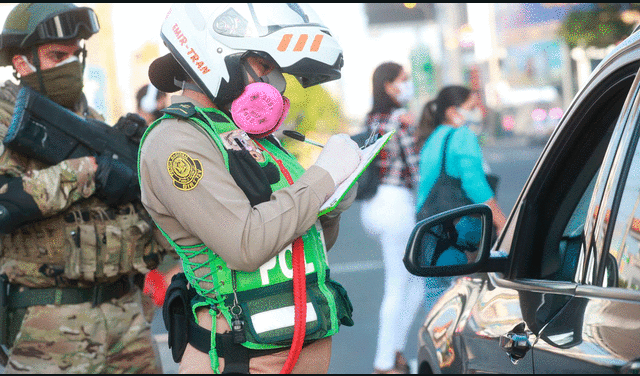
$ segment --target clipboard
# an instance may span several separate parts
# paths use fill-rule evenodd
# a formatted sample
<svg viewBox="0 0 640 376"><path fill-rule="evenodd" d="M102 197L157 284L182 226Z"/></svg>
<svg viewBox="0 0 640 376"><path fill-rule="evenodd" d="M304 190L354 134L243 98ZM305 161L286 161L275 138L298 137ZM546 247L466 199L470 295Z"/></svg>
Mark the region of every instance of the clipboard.
<svg viewBox="0 0 640 376"><path fill-rule="evenodd" d="M362 158L359 165L349 177L339 185L331 196L324 202L319 211L318 216L320 216L330 212L337 207L344 197L364 171L383 148L391 137L395 132L395 129L382 136L375 142L362 150Z"/></svg>

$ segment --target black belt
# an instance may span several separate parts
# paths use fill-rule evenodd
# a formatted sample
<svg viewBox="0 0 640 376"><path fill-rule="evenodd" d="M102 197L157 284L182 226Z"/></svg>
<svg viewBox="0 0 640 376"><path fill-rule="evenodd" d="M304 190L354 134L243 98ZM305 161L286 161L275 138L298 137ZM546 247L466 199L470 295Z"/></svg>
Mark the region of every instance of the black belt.
<svg viewBox="0 0 640 376"><path fill-rule="evenodd" d="M223 373L249 373L249 359L257 357L269 355L287 350L287 347L263 350L251 349L245 347L239 344L234 343L231 331L223 334L216 333L216 349L218 357L225 359L225 368ZM204 353L209 353L211 346L211 331L206 329L195 323L195 320L189 320L188 331L188 342L196 349ZM305 341L304 346L316 341L312 340L310 341ZM213 320L217 319L213 316Z"/></svg>
<svg viewBox="0 0 640 376"><path fill-rule="evenodd" d="M233 343L232 332L221 334L216 332L217 353L219 357L224 358L228 357L232 354L241 349L247 350L250 359L251 358L268 355L288 349L286 347L263 350L249 349L241 345ZM189 331L189 344L201 352L208 353L211 348L211 331L206 329L195 323L195 321L190 320L188 329Z"/></svg>
<svg viewBox="0 0 640 376"><path fill-rule="evenodd" d="M118 299L131 291L133 287L133 276L125 276L114 282L106 284L100 284L87 288L29 288L21 285L13 284L9 284L8 298L7 305L10 309L14 309L25 308L30 306L51 304L58 305L67 305L80 304L88 302L92 302L93 306L109 301L112 299Z"/></svg>

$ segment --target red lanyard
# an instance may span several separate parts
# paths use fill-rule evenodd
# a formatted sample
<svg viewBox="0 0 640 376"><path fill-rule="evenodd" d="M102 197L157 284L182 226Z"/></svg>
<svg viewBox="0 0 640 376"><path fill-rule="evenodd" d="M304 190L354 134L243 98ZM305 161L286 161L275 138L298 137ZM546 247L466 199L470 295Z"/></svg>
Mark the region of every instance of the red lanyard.
<svg viewBox="0 0 640 376"><path fill-rule="evenodd" d="M294 331L291 349L280 373L285 374L291 373L299 357L304 341L306 330L306 306L306 280L304 254L304 246L302 237L299 237L293 241L292 250L293 287L294 303ZM276 163L290 185L293 184L293 179L281 160L277 158L260 144L257 140L256 143L261 149L269 154Z"/></svg>
<svg viewBox="0 0 640 376"><path fill-rule="evenodd" d="M294 183L292 178L289 172L286 168L281 160L276 158L273 154L263 147L259 142L255 141L258 146L264 151L268 153L277 164L278 165L280 170L283 174L290 185Z"/></svg>

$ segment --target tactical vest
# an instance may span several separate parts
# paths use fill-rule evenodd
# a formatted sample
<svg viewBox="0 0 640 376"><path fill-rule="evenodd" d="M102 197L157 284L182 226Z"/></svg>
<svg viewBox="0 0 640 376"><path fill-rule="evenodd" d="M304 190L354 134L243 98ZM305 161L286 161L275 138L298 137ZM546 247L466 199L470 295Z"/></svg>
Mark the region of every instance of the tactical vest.
<svg viewBox="0 0 640 376"><path fill-rule="evenodd" d="M294 313L291 253L291 244L254 272L232 271L226 264L224 260L204 244L187 247L178 245L163 231L168 240L181 257L185 274L190 284L203 299L198 302L192 302L193 315L199 306L210 306L215 333L216 311L221 311L231 327L235 314L240 313L246 323L244 332L246 340L242 345L252 349L268 349L290 346L294 328L293 323ZM178 103L163 110L165 115L149 127L142 139L141 148L146 137L162 119L176 118L188 121L211 139L212 143L222 152L227 169L248 196L255 196L254 192L262 190L255 184L266 179L253 179L245 175L266 170L268 176L275 171L278 175L267 178L268 189L273 191L289 186L286 173L295 181L304 173L304 169L293 156L278 145L275 139L250 140L224 113L212 108L198 108L189 103ZM351 326L353 322L351 318L352 307L344 289L337 282L330 280L322 228L318 220L301 238L304 246L305 267L307 287L307 307L306 340L320 339L337 333L340 324ZM245 164L254 162L253 166L237 167L241 164L236 159L244 152L255 155L255 151L240 150L226 146L222 137L240 142L255 142L262 155L243 159ZM212 336L211 357L213 364L217 363L215 351L215 336ZM266 202L270 194L264 195Z"/></svg>
<svg viewBox="0 0 640 376"><path fill-rule="evenodd" d="M19 284L35 288L62 287L89 287L98 283L114 281L122 276L137 272L146 273L157 266L160 260L159 254L166 252L167 247L158 243L154 237L152 220L140 203L122 205L116 208L109 207L97 198L91 197L76 202L63 212L48 218L22 226L10 234L0 235L0 264L8 275L11 283ZM16 155L10 150L2 149L2 170L14 175L24 175L31 169L45 169L45 164ZM11 93L2 91L0 111L0 122L10 121L13 111ZM88 108L89 118L98 118L97 113ZM6 129L0 127L3 135Z"/></svg>

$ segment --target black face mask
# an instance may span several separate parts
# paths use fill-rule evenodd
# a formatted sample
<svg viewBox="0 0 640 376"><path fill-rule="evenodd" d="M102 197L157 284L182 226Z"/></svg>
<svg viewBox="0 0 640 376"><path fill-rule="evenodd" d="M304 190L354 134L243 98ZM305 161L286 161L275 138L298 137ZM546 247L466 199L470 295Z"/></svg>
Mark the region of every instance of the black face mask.
<svg viewBox="0 0 640 376"><path fill-rule="evenodd" d="M66 108L73 109L78 100L81 98L83 87L83 65L78 61L74 61L48 69L40 71L44 88L44 93L41 87L37 72L32 73L21 78L21 82L33 89L47 96L48 98Z"/></svg>

